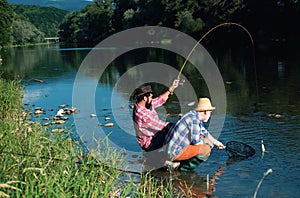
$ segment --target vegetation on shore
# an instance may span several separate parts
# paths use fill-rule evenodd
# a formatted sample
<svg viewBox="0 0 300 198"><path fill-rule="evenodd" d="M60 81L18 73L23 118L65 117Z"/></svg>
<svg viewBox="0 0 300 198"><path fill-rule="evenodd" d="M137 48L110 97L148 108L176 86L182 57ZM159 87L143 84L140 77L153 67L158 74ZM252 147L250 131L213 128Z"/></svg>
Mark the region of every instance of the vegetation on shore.
<svg viewBox="0 0 300 198"><path fill-rule="evenodd" d="M59 27L60 24L64 18L69 12L67 11L52 7L46 7L27 5L13 5L15 14L23 17L26 19L35 27L45 35L45 37L58 37Z"/></svg>
<svg viewBox="0 0 300 198"><path fill-rule="evenodd" d="M299 8L300 10L300 1L287 1L281 0L277 1L267 0L263 2L256 0L245 0L219 1L211 0L207 1L181 0L176 0L172 1L168 0L149 0L147 1L133 0L124 1L120 0L94 0L93 3L78 11L68 14L60 27L60 35L61 41L73 43L90 43L94 45L100 42L111 34L131 28L142 26L160 26L172 28L188 34L198 40L200 35L202 35L216 25L226 22L236 22L248 28L255 38L268 42L278 42L283 43L298 37L299 31L295 30L293 21L300 17ZM218 37L224 37L228 32L234 39L236 31L234 27L228 26L221 31L218 31Z"/></svg>
<svg viewBox="0 0 300 198"><path fill-rule="evenodd" d="M62 10L52 7L46 7L27 5L14 5L10 4L5 0L0 0L0 35L2 39L0 41L0 48L7 46L23 45L39 43L45 42L44 37L58 37L59 27L60 23L62 22L68 11Z"/></svg>
<svg viewBox="0 0 300 198"><path fill-rule="evenodd" d="M126 175L129 179L124 179L124 172L96 161L91 155L81 158L81 150L77 143L68 136L68 130L63 134L53 134L46 132L39 122L30 122L26 121L26 114L22 113L22 88L18 82L14 81L8 81L0 78L0 132L0 170L0 197L25 197L29 196L44 197L146 197L172 197L173 191L170 181L165 182L154 178L148 174L142 174L136 178ZM111 160L116 160L114 155Z"/></svg>
<svg viewBox="0 0 300 198"><path fill-rule="evenodd" d="M282 0L276 1L268 0L263 3L257 0L249 0L245 1L241 0L225 1L198 1L188 0L184 1L180 0L171 1L167 0L158 1L152 0L147 1L131 0L127 1L115 0L95 0L82 9L77 11L70 12L51 7L46 7L23 5L11 5L5 0L0 0L0 35L2 39L0 41L0 46L19 45L23 45L29 43L37 43L41 42L41 38L59 36L61 41L68 43L90 44L94 45L111 35L117 32L131 28L148 25L155 26L161 26L173 28L188 34L197 38L216 25L226 22L236 22L248 28L255 38L255 40L262 40L268 42L283 43L288 42L298 38L299 31L295 30L293 21L299 17L300 1L286 1ZM232 35L234 29L229 27L218 33L222 36L228 31Z"/></svg>

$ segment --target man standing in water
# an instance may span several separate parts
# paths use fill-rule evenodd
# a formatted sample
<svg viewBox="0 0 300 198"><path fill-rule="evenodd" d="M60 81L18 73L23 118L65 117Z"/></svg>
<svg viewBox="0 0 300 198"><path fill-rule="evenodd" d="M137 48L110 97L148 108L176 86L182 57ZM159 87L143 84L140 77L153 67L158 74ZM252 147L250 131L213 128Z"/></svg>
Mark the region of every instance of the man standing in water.
<svg viewBox="0 0 300 198"><path fill-rule="evenodd" d="M150 85L145 85L140 87L136 89L133 97L136 101L133 112L133 116L134 126L136 133L136 138L141 148L146 151L152 151L158 149L162 147L166 136L173 124L160 119L155 109L161 106L166 102L170 95L172 95L174 90L178 87L179 79L176 79L166 92L155 98L153 98L153 93L152 89Z"/></svg>
<svg viewBox="0 0 300 198"><path fill-rule="evenodd" d="M209 98L200 98L196 108L188 112L179 120L176 123L172 129L168 134L166 138L167 151L170 156L171 160L176 162L180 162L179 171L188 171L193 169L199 165L202 162L208 159L212 147L215 146L219 149L224 149L224 145L219 141L214 138L207 130L204 126L204 122L208 121L215 107L212 106Z"/></svg>

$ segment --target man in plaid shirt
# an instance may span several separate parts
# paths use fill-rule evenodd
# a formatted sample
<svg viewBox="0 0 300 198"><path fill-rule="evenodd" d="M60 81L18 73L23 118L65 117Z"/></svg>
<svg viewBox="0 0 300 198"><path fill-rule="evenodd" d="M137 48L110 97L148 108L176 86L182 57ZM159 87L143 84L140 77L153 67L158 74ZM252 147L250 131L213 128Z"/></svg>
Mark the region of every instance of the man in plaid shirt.
<svg viewBox="0 0 300 198"><path fill-rule="evenodd" d="M160 95L159 97L153 98L153 92L150 85L146 85L139 88L135 90L134 99L135 97L136 101L133 112L133 117L134 125L136 133L136 138L141 148L146 151L152 151L162 147L165 140L165 137L172 125L173 124L159 119L159 117L155 109L163 105L167 100L170 94L173 94L174 89L178 87L179 79L176 79L166 92Z"/></svg>
<svg viewBox="0 0 300 198"><path fill-rule="evenodd" d="M175 125L173 129L168 135L166 138L166 142L169 142L168 150L170 155L174 156L178 156L178 154L182 151L184 147L191 144L194 145L199 144L203 144L204 142L204 138L208 136L208 132L204 127L201 120L200 119L198 114L199 113L194 110L192 110L185 114Z"/></svg>
<svg viewBox="0 0 300 198"><path fill-rule="evenodd" d="M207 159L210 153L210 149L215 145L219 149L224 149L224 145L219 141L217 140L208 132L203 123L208 121L210 117L212 112L216 108L211 105L210 99L206 98L200 98L197 107L187 113L179 120L177 122L172 129L168 134L166 138L167 151L173 161L180 161L179 170L191 170L201 163ZM193 146L196 145L204 145L204 147L199 146L197 151L195 146L192 150L186 148L191 145ZM183 155L184 159L180 159ZM190 158L186 157L190 155Z"/></svg>

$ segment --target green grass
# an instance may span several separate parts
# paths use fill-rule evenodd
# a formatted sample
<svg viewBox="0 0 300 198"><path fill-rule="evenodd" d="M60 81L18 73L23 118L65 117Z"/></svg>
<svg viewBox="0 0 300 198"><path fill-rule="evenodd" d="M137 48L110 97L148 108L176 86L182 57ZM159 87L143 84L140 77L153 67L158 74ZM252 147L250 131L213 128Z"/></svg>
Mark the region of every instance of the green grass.
<svg viewBox="0 0 300 198"><path fill-rule="evenodd" d="M75 141L68 136L68 128L64 134L50 134L46 132L44 127L38 122L29 125L24 119L25 116L22 109L22 89L18 81L7 81L0 78L0 117L0 197L173 197L173 192L171 181L165 181L159 180L148 174L142 174L137 176L139 181L135 178L123 179L124 172L96 161L92 155L81 158L80 148L74 149L79 146ZM112 154L110 160L118 163L117 155Z"/></svg>
<svg viewBox="0 0 300 198"><path fill-rule="evenodd" d="M17 112L20 108L22 103L22 87L20 86L18 81L8 81L1 78L1 75L0 77L0 119L2 120L5 118L12 118Z"/></svg>

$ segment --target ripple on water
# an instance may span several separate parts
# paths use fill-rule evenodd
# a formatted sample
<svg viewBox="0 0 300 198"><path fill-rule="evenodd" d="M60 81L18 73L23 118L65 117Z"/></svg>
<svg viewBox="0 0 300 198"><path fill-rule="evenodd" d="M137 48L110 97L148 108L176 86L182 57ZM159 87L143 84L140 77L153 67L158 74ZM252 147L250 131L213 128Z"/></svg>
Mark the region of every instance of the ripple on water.
<svg viewBox="0 0 300 198"><path fill-rule="evenodd" d="M238 117L231 115L227 115L223 131L219 139L224 142L234 140L244 142L254 147L256 151L256 155L249 159L225 166L225 170L219 181L216 185L216 191L214 194L221 197L241 196L251 197L254 193L257 185L264 173L270 168L274 171L264 179L262 185L259 190L259 195L263 197L275 196L280 197L293 197L300 192L299 186L300 176L300 152L299 154L300 124L295 119L291 120L276 119L267 117L247 116ZM263 139L267 151L262 156L261 143Z"/></svg>

